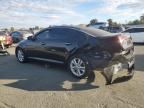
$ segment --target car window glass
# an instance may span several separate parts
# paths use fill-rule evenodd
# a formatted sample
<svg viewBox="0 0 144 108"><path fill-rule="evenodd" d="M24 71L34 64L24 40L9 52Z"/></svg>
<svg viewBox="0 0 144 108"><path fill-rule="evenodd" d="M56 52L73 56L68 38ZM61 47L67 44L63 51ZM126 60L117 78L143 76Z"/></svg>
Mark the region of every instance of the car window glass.
<svg viewBox="0 0 144 108"><path fill-rule="evenodd" d="M62 28L55 28L50 31L51 39L65 39L69 37L69 33L67 32L71 32L69 30Z"/></svg>
<svg viewBox="0 0 144 108"><path fill-rule="evenodd" d="M14 37L20 36L20 33L19 32L16 32L12 33L12 36L16 36Z"/></svg>
<svg viewBox="0 0 144 108"><path fill-rule="evenodd" d="M129 33L130 33L134 30L132 29L128 29L128 30L123 31Z"/></svg>
<svg viewBox="0 0 144 108"><path fill-rule="evenodd" d="M129 29L124 32L134 33L143 32L144 32L144 28L131 28L133 29Z"/></svg>
<svg viewBox="0 0 144 108"><path fill-rule="evenodd" d="M79 38L83 38L81 37L83 33L79 31L73 29L65 28L55 28L51 30L50 33L51 36L50 37L51 39L64 40L77 40Z"/></svg>
<svg viewBox="0 0 144 108"><path fill-rule="evenodd" d="M37 40L42 40L49 39L49 31L45 30L47 31L43 31L36 35Z"/></svg>
<svg viewBox="0 0 144 108"><path fill-rule="evenodd" d="M144 28L136 28L135 27L134 32L144 32Z"/></svg>

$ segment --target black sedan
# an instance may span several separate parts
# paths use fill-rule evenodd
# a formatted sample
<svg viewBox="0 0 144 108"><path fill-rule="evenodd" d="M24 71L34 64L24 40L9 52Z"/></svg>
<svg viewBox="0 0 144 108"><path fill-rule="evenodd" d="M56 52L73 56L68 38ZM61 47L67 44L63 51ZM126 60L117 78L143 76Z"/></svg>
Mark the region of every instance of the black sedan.
<svg viewBox="0 0 144 108"><path fill-rule="evenodd" d="M87 27L69 26L53 26L42 30L33 36L29 37L27 40L20 42L16 49L15 53L17 58L20 63L25 63L28 59L32 59L45 61L64 64L67 64L70 71L73 75L79 78L81 78L90 75L93 70L98 69L102 69L107 82L107 83L111 83L113 74L118 72L123 68L123 64L127 64L128 74L133 76L134 62L134 47L130 36L125 34L114 34L101 30ZM110 68L110 72L105 72L105 71L108 67Z"/></svg>

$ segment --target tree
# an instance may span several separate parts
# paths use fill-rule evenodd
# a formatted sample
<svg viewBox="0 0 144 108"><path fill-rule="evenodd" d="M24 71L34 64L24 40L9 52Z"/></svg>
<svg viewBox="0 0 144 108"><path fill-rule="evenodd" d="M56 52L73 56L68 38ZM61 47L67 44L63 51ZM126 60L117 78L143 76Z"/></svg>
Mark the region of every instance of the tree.
<svg viewBox="0 0 144 108"><path fill-rule="evenodd" d="M140 15L140 21L143 25L144 23L144 13L141 17Z"/></svg>
<svg viewBox="0 0 144 108"><path fill-rule="evenodd" d="M111 26L113 25L113 20L111 19L106 20L108 21L108 25Z"/></svg>
<svg viewBox="0 0 144 108"><path fill-rule="evenodd" d="M130 25L137 25L142 23L137 19L133 21L129 21L128 25L129 24Z"/></svg>
<svg viewBox="0 0 144 108"><path fill-rule="evenodd" d="M35 26L35 30L39 30L39 26Z"/></svg>
<svg viewBox="0 0 144 108"><path fill-rule="evenodd" d="M98 20L96 18L91 20L90 21L90 25L95 25L96 22L97 24Z"/></svg>
<svg viewBox="0 0 144 108"><path fill-rule="evenodd" d="M9 30L6 28L3 30L7 33L9 33Z"/></svg>
<svg viewBox="0 0 144 108"><path fill-rule="evenodd" d="M133 25L144 24L144 14L142 15L141 15L139 19L134 19L136 20L130 21L128 23L129 25Z"/></svg>
<svg viewBox="0 0 144 108"><path fill-rule="evenodd" d="M135 25L140 24L140 21L138 20L134 20L133 23Z"/></svg>
<svg viewBox="0 0 144 108"><path fill-rule="evenodd" d="M14 32L15 28L14 30L14 27L11 27L10 30L12 32Z"/></svg>

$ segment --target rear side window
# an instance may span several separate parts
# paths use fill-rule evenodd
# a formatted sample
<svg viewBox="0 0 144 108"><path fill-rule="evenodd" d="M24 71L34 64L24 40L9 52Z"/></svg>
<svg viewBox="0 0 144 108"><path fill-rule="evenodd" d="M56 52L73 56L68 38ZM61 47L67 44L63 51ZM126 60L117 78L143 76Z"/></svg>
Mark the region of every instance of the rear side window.
<svg viewBox="0 0 144 108"><path fill-rule="evenodd" d="M79 38L83 39L82 38L84 37L82 32L72 29L68 28L52 28L54 29L50 30L50 35L51 39L64 40L77 40Z"/></svg>

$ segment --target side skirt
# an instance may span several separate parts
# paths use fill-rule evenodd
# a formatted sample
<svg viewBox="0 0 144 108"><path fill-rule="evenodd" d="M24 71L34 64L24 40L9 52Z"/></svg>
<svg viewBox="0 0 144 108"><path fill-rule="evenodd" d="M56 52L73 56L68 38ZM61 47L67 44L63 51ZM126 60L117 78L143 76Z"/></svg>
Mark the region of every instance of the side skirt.
<svg viewBox="0 0 144 108"><path fill-rule="evenodd" d="M48 59L41 58L33 57L27 57L30 59L38 60L43 61L55 63L62 64L64 64L64 62L56 60Z"/></svg>

